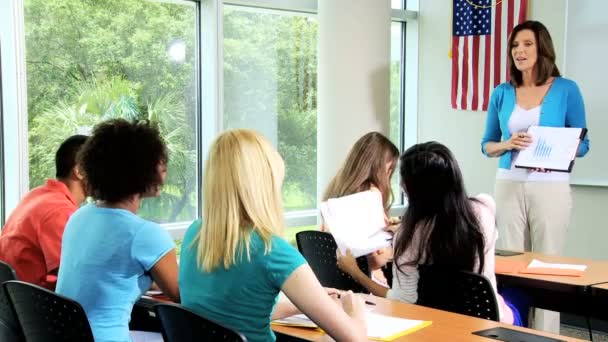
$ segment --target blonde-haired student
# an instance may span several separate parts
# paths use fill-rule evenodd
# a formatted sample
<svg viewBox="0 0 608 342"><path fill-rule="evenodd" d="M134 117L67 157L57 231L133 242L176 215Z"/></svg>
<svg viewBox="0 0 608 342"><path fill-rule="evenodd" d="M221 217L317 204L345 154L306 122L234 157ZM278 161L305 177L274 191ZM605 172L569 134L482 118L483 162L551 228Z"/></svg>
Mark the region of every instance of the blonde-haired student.
<svg viewBox="0 0 608 342"><path fill-rule="evenodd" d="M342 166L327 187L323 196L323 202L331 198L337 198L368 190L381 192L387 225L392 223L388 218L388 212L393 202L393 194L390 181L396 167L399 156L399 150L387 137L377 132L369 132L357 140L349 152ZM381 269L392 257L392 249L379 250L367 256L368 262L374 278L381 284L388 286ZM321 231L329 231L328 227L321 223Z"/></svg>
<svg viewBox="0 0 608 342"><path fill-rule="evenodd" d="M182 304L205 317L244 334L249 341L274 341L275 337L270 326L270 320L287 316L301 311L307 315L332 337L342 341L355 341L366 340L364 305L361 299L347 292L341 296L343 309L328 295L329 291L323 288L301 254L280 236L284 225L281 195L281 188L284 176L284 164L279 154L265 138L252 130L238 129L225 132L216 139L211 148L205 166L203 184L204 193L203 222L195 221L185 234L180 260L179 284ZM280 291L284 292L293 304L277 300Z"/></svg>

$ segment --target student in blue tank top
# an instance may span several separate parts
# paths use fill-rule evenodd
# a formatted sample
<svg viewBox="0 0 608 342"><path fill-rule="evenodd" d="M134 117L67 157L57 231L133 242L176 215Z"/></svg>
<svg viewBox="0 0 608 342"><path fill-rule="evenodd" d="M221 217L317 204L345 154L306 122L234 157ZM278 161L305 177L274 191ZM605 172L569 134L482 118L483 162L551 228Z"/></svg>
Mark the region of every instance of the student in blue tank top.
<svg viewBox="0 0 608 342"><path fill-rule="evenodd" d="M146 122L132 123L119 119L98 124L79 154L79 164L87 182L88 192L96 201L77 210L67 223L63 238L60 270L58 276L57 292L75 300L83 306L97 342L111 341L126 342L141 335L135 332L130 333L128 324L134 303L146 291L150 289L153 279L161 290L173 300L179 301L179 289L177 283L178 270L174 242L166 231L157 224L143 219L136 215L142 199L146 197L158 196L166 174L167 150L157 128Z"/></svg>
<svg viewBox="0 0 608 342"><path fill-rule="evenodd" d="M332 337L341 341L366 341L364 306L362 300L349 292L342 295L341 299L344 311L336 304L321 285L300 253L280 237L283 224L283 213L281 199L281 188L284 175L284 165L280 156L266 139L251 130L233 130L221 134L212 145L205 167L203 184L204 194L204 222L197 221L190 226L183 240L180 261L179 286L183 305L211 320L244 334L250 342L274 341L275 337L270 326L270 320L289 316L300 311L306 314ZM277 300L280 291L284 292L293 304Z"/></svg>

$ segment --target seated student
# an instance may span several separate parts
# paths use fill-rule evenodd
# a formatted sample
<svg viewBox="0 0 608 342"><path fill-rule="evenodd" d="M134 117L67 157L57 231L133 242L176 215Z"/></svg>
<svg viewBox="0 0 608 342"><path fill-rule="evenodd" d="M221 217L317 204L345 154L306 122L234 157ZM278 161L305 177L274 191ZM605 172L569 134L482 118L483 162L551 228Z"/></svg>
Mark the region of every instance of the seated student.
<svg viewBox="0 0 608 342"><path fill-rule="evenodd" d="M271 320L288 316L301 310L331 336L340 341L366 341L364 309L362 300L349 292L342 295L341 299L345 312L336 304L321 285L301 254L280 236L284 224L281 197L281 189L284 176L284 165L280 156L267 140L260 135L250 130L239 129L225 132L218 137L212 145L205 166L203 184L203 223L196 221L190 226L184 237L180 259L179 285L183 305L209 319L241 333L251 342L276 340L269 324ZM281 290L296 306L276 299Z"/></svg>
<svg viewBox="0 0 608 342"><path fill-rule="evenodd" d="M333 198L341 197L369 190L378 191L382 194L387 226L392 223L388 218L388 213L393 201L393 195L390 182L399 157L399 150L388 138L377 132L369 132L363 136L354 144L340 169L327 187L323 196L323 201ZM393 257L390 249L379 250L367 256L373 278L381 284L388 286L381 268ZM322 224L321 231L328 231L328 227Z"/></svg>
<svg viewBox="0 0 608 342"><path fill-rule="evenodd" d="M19 279L54 291L57 272L60 264L61 242L65 226L69 218L86 198L86 192L82 176L76 163L76 156L78 151L86 141L87 137L83 135L74 135L65 140L60 146L55 155L56 179L48 179L45 184L30 191L20 202L9 217L0 235L0 259L13 267Z"/></svg>
<svg viewBox="0 0 608 342"><path fill-rule="evenodd" d="M518 315L515 308L507 304L496 291L495 264L495 246L497 235L495 224L495 203L489 195L480 195L475 198L468 198L464 186L459 166L448 148L436 142L429 142L412 146L400 157L400 169L401 183L408 199L408 204L401 227L395 232L394 243L393 285L391 290L379 286L360 271L353 257L348 253L338 258L339 267L359 282L375 295L406 302L413 303L417 302L417 287L419 276L416 265L425 264L444 265L462 270L478 272L488 278L495 290L498 301L501 321L512 325Z"/></svg>
<svg viewBox="0 0 608 342"><path fill-rule="evenodd" d="M150 289L153 279L165 294L175 301L179 301L179 291L177 283L178 270L174 243L168 232L157 224L141 218L136 214L144 197L158 196L166 174L167 150L157 128L147 122L129 122L120 118L100 123L94 128L93 133L79 154L79 161L87 183L89 193L95 201L79 209L70 219L64 233L57 292L79 302L85 310L96 341L130 341L129 322L133 305L144 292Z"/></svg>

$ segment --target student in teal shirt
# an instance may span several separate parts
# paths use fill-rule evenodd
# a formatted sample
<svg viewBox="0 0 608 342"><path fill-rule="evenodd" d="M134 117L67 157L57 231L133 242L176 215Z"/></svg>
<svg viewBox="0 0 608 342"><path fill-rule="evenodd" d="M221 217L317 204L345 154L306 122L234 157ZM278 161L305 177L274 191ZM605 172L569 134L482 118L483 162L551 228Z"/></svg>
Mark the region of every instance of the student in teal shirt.
<svg viewBox="0 0 608 342"><path fill-rule="evenodd" d="M341 296L342 304L348 314L336 304L320 284L300 253L279 236L284 223L282 218L281 187L284 175L284 165L280 156L267 140L252 130L231 130L220 135L212 145L205 167L203 184L204 194L204 222L196 221L190 226L183 240L180 261L179 284L182 304L210 320L242 333L251 342L275 340L269 321L301 312L305 313L331 336L337 340L346 341L366 341L364 305L362 300L349 292ZM276 300L280 291L284 292L293 304Z"/></svg>

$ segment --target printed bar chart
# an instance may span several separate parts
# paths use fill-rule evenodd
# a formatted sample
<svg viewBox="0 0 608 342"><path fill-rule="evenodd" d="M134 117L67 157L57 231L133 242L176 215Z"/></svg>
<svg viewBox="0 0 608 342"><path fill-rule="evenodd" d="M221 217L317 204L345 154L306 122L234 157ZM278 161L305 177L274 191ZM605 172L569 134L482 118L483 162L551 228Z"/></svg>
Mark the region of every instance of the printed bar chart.
<svg viewBox="0 0 608 342"><path fill-rule="evenodd" d="M543 139L541 137L538 142L536 147L534 151L534 157L547 158L551 156L552 147Z"/></svg>

